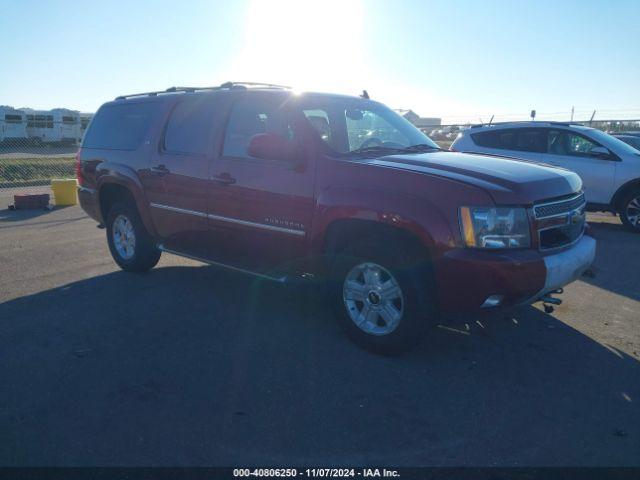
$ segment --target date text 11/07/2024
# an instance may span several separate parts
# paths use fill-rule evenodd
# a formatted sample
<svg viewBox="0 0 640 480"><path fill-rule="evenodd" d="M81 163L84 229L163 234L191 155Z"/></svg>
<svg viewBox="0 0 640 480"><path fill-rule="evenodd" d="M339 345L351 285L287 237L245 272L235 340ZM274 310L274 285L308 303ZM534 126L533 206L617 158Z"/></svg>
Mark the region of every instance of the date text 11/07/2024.
<svg viewBox="0 0 640 480"><path fill-rule="evenodd" d="M355 469L351 468L308 468L303 470L299 470L291 468L272 468L244 469L240 468L233 470L233 477L258 477L262 478L275 477L289 477L291 478L301 476L315 478L331 478L352 477L375 478L398 478L400 475L397 470L388 469L370 468Z"/></svg>

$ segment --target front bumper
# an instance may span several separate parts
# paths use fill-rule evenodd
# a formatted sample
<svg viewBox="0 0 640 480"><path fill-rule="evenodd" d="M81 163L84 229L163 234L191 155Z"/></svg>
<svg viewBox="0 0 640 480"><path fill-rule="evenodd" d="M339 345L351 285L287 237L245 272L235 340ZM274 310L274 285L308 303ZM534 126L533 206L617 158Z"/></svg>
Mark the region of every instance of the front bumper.
<svg viewBox="0 0 640 480"><path fill-rule="evenodd" d="M454 249L447 252L434 263L440 310L444 312L466 312L480 309L488 298L494 296L500 297L499 306L510 306L531 303L548 293L564 286L579 278L584 271L591 265L595 257L596 241L585 234L577 243L558 252L543 254L535 250L493 251L466 249Z"/></svg>
<svg viewBox="0 0 640 480"><path fill-rule="evenodd" d="M584 235L575 245L563 252L543 257L546 270L546 277L544 286L533 298L529 299L528 303L534 301L548 293L558 289L578 279L591 265L595 259L596 247L596 241L591 237Z"/></svg>

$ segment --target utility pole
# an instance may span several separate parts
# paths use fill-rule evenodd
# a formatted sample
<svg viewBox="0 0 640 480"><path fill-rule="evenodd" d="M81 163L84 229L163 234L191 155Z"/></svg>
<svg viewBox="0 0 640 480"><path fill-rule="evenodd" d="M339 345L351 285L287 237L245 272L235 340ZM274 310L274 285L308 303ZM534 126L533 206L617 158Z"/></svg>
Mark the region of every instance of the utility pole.
<svg viewBox="0 0 640 480"><path fill-rule="evenodd" d="M589 126L591 126L591 124L596 113L596 110L594 110L591 117L589 121Z"/></svg>
<svg viewBox="0 0 640 480"><path fill-rule="evenodd" d="M570 121L573 122L574 118L574 106L572 106L571 113L571 117Z"/></svg>

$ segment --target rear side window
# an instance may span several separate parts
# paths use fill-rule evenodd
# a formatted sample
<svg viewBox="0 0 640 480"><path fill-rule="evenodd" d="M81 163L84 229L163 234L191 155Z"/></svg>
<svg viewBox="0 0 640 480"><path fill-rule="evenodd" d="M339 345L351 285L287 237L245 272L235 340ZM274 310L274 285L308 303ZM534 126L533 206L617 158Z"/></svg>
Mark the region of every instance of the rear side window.
<svg viewBox="0 0 640 480"><path fill-rule="evenodd" d="M164 144L165 151L186 154L205 154L210 150L211 136L213 129L214 105L214 99L203 96L199 96L186 99L176 105L171 114L165 131Z"/></svg>
<svg viewBox="0 0 640 480"><path fill-rule="evenodd" d="M541 129L534 129L522 128L520 129L506 129L477 133L471 135L474 142L478 145L483 147L508 150L535 152L540 153L546 151L546 140L544 131Z"/></svg>
<svg viewBox="0 0 640 480"><path fill-rule="evenodd" d="M119 105L110 105L102 107L95 116L82 144L84 148L127 150L135 150L141 144L153 117L157 114L160 108L160 103L134 103Z"/></svg>

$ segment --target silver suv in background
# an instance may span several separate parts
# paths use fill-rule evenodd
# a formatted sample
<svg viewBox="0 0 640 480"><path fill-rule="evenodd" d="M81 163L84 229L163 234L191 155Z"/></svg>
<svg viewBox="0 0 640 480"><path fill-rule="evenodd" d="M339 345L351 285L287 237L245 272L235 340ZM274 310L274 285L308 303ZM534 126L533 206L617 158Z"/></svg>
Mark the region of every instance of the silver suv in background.
<svg viewBox="0 0 640 480"><path fill-rule="evenodd" d="M614 137L630 145L636 149L640 151L640 133L636 132L630 132L628 133L619 133L613 134Z"/></svg>
<svg viewBox="0 0 640 480"><path fill-rule="evenodd" d="M599 130L576 124L553 122L512 122L488 125L477 125L460 132L450 148L454 151L492 154L512 157L559 166L575 172L582 178L589 210L596 211L610 211L619 214L624 225L633 231L640 232L640 152L624 142Z"/></svg>

